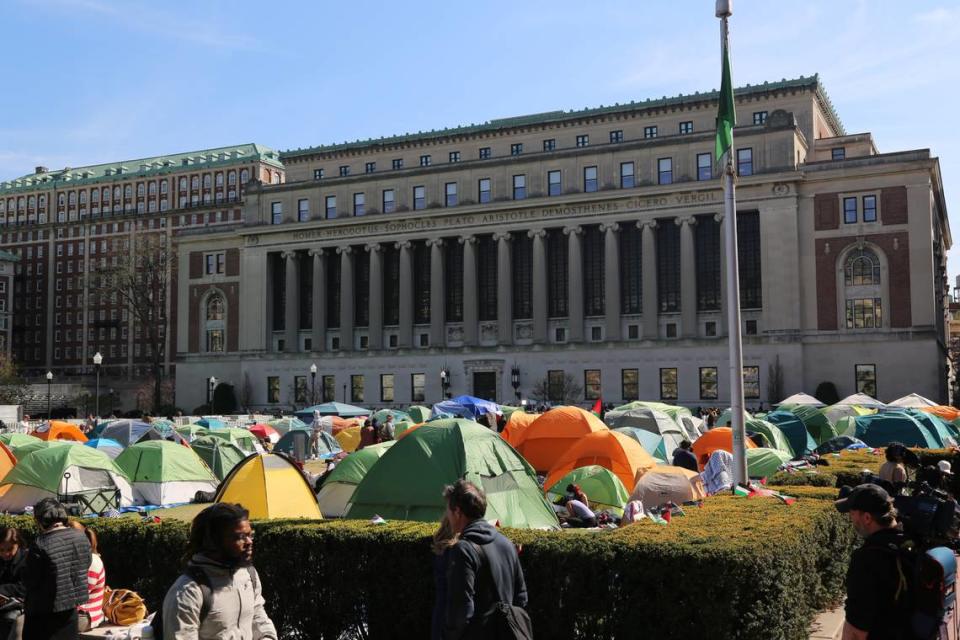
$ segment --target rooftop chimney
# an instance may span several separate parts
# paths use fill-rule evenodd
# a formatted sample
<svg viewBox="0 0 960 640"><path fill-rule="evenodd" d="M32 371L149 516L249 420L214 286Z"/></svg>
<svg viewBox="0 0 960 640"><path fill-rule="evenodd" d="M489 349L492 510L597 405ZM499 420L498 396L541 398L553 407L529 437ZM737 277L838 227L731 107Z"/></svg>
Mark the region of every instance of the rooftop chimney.
<svg viewBox="0 0 960 640"><path fill-rule="evenodd" d="M39 175L40 174L46 173L48 172L48 168L43 166L36 166L35 169L35 174Z"/></svg>

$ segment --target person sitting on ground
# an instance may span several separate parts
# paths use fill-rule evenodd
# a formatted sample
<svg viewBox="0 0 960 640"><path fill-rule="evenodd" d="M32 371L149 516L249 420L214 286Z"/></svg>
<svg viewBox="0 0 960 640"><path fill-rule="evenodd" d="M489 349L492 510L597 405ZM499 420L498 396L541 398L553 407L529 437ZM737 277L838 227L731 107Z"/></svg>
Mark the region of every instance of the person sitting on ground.
<svg viewBox="0 0 960 640"><path fill-rule="evenodd" d="M21 637L23 622L23 601L25 594L25 588L23 583L27 552L18 529L11 527L0 527L0 596L10 600L0 603L0 640L17 639ZM20 601L20 606L15 605L12 600Z"/></svg>
<svg viewBox="0 0 960 640"><path fill-rule="evenodd" d="M179 640L187 638L201 640L225 639L230 640L277 639L276 629L265 611L259 576L252 564L253 550L253 532L250 525L248 511L238 504L216 503L204 509L193 519L188 545L186 570L174 583L167 593L162 606L163 626L163 640ZM206 602L201 583L205 583L209 589Z"/></svg>
<svg viewBox="0 0 960 640"><path fill-rule="evenodd" d="M879 472L880 479L893 485L896 491L907 482L907 474L906 469L903 463L903 457L904 445L897 443L892 443L886 447L885 453L886 461L881 466Z"/></svg>
<svg viewBox="0 0 960 640"><path fill-rule="evenodd" d="M566 502L566 508L568 513L568 517L566 521L571 528L584 528L597 527L598 525L596 514L589 508L588 504L576 499L568 499Z"/></svg>
<svg viewBox="0 0 960 640"><path fill-rule="evenodd" d="M689 440L685 439L680 442L679 447L674 450L672 458L672 465L684 468L695 472L699 472L698 462L696 456L692 451L692 444Z"/></svg>
<svg viewBox="0 0 960 640"><path fill-rule="evenodd" d="M104 617L103 610L103 605L105 586L105 568L101 557L98 552L97 537L94 531L75 520L71 520L69 526L84 533L90 545L92 560L87 572L88 598L86 602L78 607L78 627L81 632L85 632L97 627L102 623Z"/></svg>
<svg viewBox="0 0 960 640"><path fill-rule="evenodd" d="M587 505L590 505L587 495L578 484L567 484L566 490L568 497L573 499L578 500Z"/></svg>
<svg viewBox="0 0 960 640"><path fill-rule="evenodd" d="M78 607L88 601L87 571L92 561L90 545L86 537L80 532L68 527L69 521L65 507L54 498L45 498L34 504L34 518L40 531L28 552L24 575L25 599L24 640L74 640L78 635Z"/></svg>

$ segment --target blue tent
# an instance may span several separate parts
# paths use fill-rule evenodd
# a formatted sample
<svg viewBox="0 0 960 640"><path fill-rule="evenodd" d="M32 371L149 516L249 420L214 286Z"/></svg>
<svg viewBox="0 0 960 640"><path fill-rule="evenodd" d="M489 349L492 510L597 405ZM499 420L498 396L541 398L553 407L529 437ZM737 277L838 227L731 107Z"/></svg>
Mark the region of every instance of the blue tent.
<svg viewBox="0 0 960 640"><path fill-rule="evenodd" d="M208 429L226 428L226 423L222 420L215 418L203 417L195 423Z"/></svg>
<svg viewBox="0 0 960 640"><path fill-rule="evenodd" d="M89 440L83 445L102 451L112 459L115 459L124 449L123 445L116 441L108 438L99 438Z"/></svg>
<svg viewBox="0 0 960 640"><path fill-rule="evenodd" d="M114 440L124 447L128 447L139 442L149 440L160 440L164 439L163 435L151 425L142 421L132 420L119 420L110 423L102 429L98 437Z"/></svg>
<svg viewBox="0 0 960 640"><path fill-rule="evenodd" d="M443 417L462 417L475 420L486 414L491 413L498 415L502 413L500 407L494 402L466 395L462 395L433 405L432 414L434 418Z"/></svg>
<svg viewBox="0 0 960 640"><path fill-rule="evenodd" d="M886 446L892 442L898 442L910 447L917 447L934 449L941 446L928 429L910 415L900 412L890 412L856 417L856 437L869 446L877 448Z"/></svg>
<svg viewBox="0 0 960 640"><path fill-rule="evenodd" d="M315 412L319 412L320 416L338 416L344 418L369 416L371 414L371 410L339 402L327 402L302 409L302 410L295 412L295 416L308 425L312 424Z"/></svg>
<svg viewBox="0 0 960 640"><path fill-rule="evenodd" d="M778 427L786 437L794 453L796 459L813 453L817 445L804 424L796 415L789 411L777 410L767 414L764 419Z"/></svg>
<svg viewBox="0 0 960 640"><path fill-rule="evenodd" d="M904 413L908 415L925 427L938 443L939 447L948 447L957 446L958 442L953 431L942 418L936 415L914 409L904 409L899 412Z"/></svg>
<svg viewBox="0 0 960 640"><path fill-rule="evenodd" d="M649 454L655 458L664 462L670 463L666 451L666 446L661 435L647 430L636 427L619 427L612 430L624 434L638 441Z"/></svg>

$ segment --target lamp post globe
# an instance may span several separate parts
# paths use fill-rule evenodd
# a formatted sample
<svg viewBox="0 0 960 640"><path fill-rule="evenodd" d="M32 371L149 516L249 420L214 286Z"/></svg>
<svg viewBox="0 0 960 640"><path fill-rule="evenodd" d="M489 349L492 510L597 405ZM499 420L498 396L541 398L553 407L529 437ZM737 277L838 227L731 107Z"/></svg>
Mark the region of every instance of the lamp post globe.
<svg viewBox="0 0 960 640"><path fill-rule="evenodd" d="M47 405L47 419L50 420L51 418L51 388L52 382L54 375L51 370L46 373L46 378L48 386L47 399L48 400Z"/></svg>
<svg viewBox="0 0 960 640"><path fill-rule="evenodd" d="M314 363L310 365L311 383L311 405L316 405L315 391L315 387L316 377L318 369L317 365Z"/></svg>
<svg viewBox="0 0 960 640"><path fill-rule="evenodd" d="M100 415L99 409L100 407L100 371L103 359L102 355L99 351L94 354L93 359L96 380L95 393L95 411L96 417L99 421Z"/></svg>

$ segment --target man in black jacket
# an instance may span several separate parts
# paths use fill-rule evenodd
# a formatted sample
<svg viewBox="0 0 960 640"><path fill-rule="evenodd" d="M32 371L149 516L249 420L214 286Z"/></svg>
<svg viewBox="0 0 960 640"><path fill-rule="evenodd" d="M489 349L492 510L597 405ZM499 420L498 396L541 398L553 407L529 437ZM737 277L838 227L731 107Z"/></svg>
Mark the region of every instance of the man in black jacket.
<svg viewBox="0 0 960 640"><path fill-rule="evenodd" d="M695 472L699 471L696 455L692 451L692 443L686 439L680 442L679 447L674 450L672 458L672 465L688 469Z"/></svg>
<svg viewBox="0 0 960 640"><path fill-rule="evenodd" d="M66 526L69 518L63 505L53 498L45 498L34 505L34 516L40 531L28 553L27 568L24 577L26 592L23 640L46 640L73 639L78 637L77 606L86 602L88 598L87 572L91 562L91 547L85 535L81 531Z"/></svg>
<svg viewBox="0 0 960 640"><path fill-rule="evenodd" d="M486 499L483 491L469 482L459 479L456 484L445 489L444 494L447 501L447 516L461 540L450 550L447 568L447 596L445 609L444 640L458 640L463 637L472 621L485 612L495 603L502 602L525 608L527 601L527 592L523 573L514 544L483 519L486 509ZM478 545L482 545L489 568L489 575L484 567Z"/></svg>

